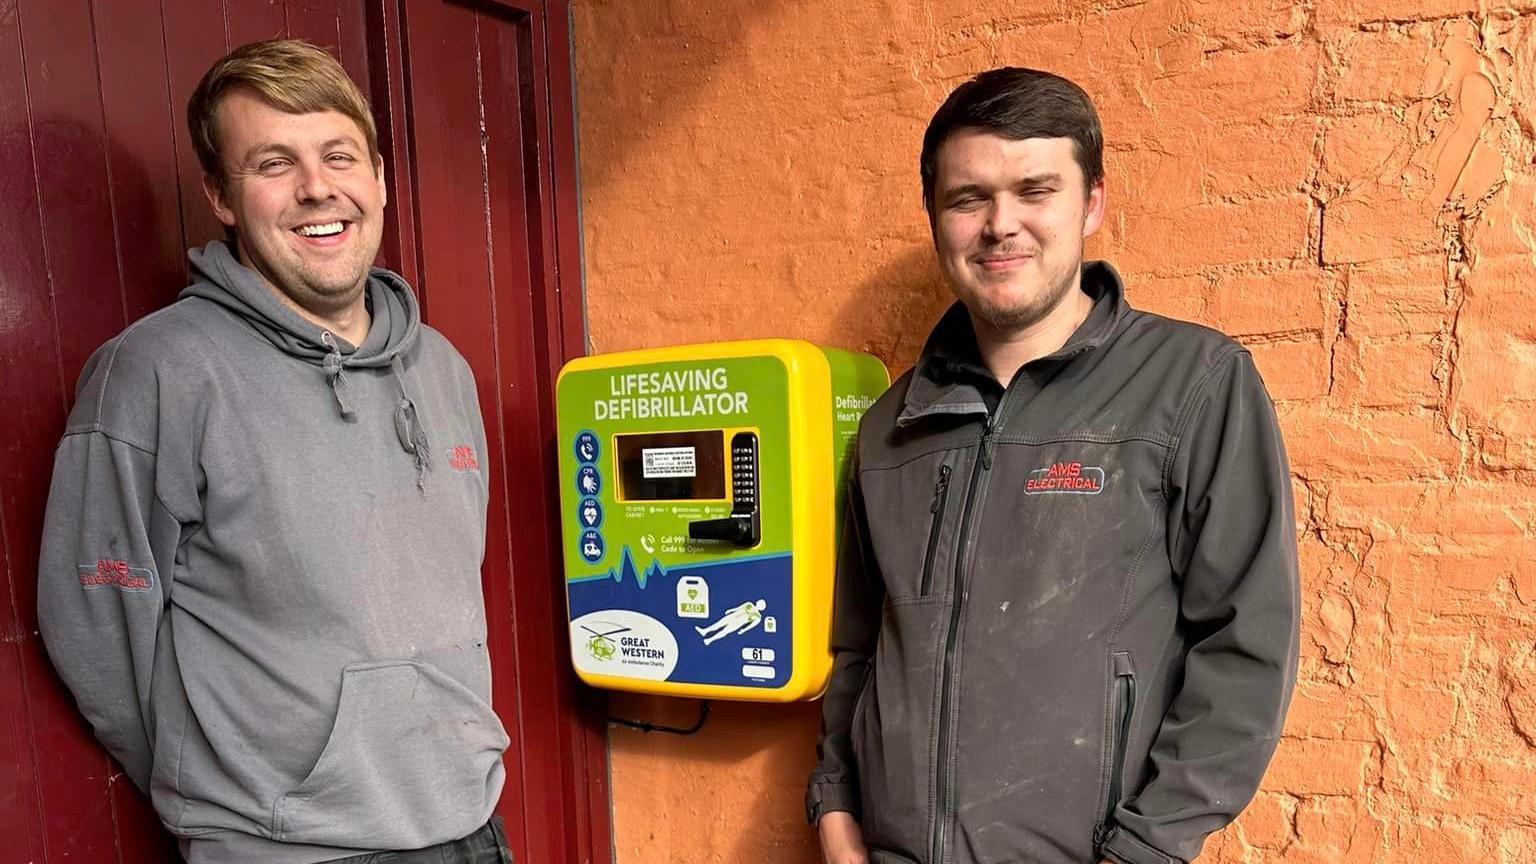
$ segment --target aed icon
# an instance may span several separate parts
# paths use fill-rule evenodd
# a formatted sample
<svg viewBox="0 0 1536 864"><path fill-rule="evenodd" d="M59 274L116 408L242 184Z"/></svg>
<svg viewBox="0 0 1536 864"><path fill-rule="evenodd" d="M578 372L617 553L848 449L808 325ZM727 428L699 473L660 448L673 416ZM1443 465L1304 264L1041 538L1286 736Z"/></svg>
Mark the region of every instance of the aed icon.
<svg viewBox="0 0 1536 864"><path fill-rule="evenodd" d="M573 666L584 681L592 686L657 694L782 702L817 697L831 671L830 637L835 551L843 509L841 497L860 418L890 383L878 358L793 340L758 340L672 347L578 358L563 368L556 387L562 503L567 598ZM743 662L747 648L770 661Z"/></svg>
<svg viewBox="0 0 1536 864"><path fill-rule="evenodd" d="M679 618L709 618L709 591L707 582L698 576L685 576L677 579L677 613Z"/></svg>
<svg viewBox="0 0 1536 864"><path fill-rule="evenodd" d="M578 517L582 526L586 528L598 528L602 521L602 509L597 499L590 497L582 499L579 509Z"/></svg>

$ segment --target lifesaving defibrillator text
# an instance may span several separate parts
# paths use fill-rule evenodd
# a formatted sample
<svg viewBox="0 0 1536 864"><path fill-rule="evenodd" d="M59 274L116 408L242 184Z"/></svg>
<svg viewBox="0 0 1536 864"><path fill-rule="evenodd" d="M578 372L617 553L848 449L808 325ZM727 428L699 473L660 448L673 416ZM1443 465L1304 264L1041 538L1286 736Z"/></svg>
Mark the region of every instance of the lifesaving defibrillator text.
<svg viewBox="0 0 1536 864"><path fill-rule="evenodd" d="M609 375L610 398L594 400L593 417L598 421L611 420L719 416L745 414L748 410L748 393L731 390L727 370L723 367L652 371Z"/></svg>

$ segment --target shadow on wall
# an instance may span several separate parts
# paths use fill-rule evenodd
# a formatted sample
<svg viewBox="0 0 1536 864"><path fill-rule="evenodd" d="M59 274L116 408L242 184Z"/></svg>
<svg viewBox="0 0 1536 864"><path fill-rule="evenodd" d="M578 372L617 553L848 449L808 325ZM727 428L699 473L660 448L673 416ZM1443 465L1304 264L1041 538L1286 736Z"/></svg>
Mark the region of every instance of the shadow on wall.
<svg viewBox="0 0 1536 864"><path fill-rule="evenodd" d="M773 0L712 0L700 21L676 18L670 4L631 3L618 0L578 0L572 7L574 41L579 44L602 45L607 34L647 33L656 37L645 58L686 56L684 67L659 69L614 55L589 64L578 50L574 58L578 90L577 110L582 197L589 200L606 187L610 178L629 169L628 153L660 129L671 129L699 115L704 92L716 78L716 70L741 62L739 36L782 4ZM623 135L603 134L600 147L590 135L581 135L580 117L584 114L606 117L611 127L627 130ZM654 21L659 16L668 19L661 23Z"/></svg>
<svg viewBox="0 0 1536 864"><path fill-rule="evenodd" d="M931 243L905 247L883 261L875 273L850 288L831 328L832 333L868 334L861 344L845 346L873 354L884 362L894 381L916 361L932 327L955 300L939 269Z"/></svg>
<svg viewBox="0 0 1536 864"><path fill-rule="evenodd" d="M618 339L611 330L666 332L668 342L769 335L798 337L880 356L896 377L916 359L929 329L952 300L935 265L921 206L913 213L893 211L891 186L862 163L842 165L843 152L812 133L823 127L796 127L804 118L772 109L806 93L803 87L787 94L775 88L806 82L776 73L794 60L788 40L758 37L775 27L805 25L803 10L783 0L724 0L706 5L621 3L616 0L580 0L572 7L576 45L592 47L575 55L588 300L597 350L637 347L633 335ZM704 294L713 280L731 283L746 272L808 285L835 285L836 296L815 299L816 320L799 320L785 308L809 300L799 289L775 294L775 307L749 321L730 322ZM781 153L788 150L849 170L849 185L862 191L811 206L799 191L784 191L782 179L810 169L791 158L764 159L758 151ZM782 245L765 244L763 226L741 216L822 223L820 234L785 229ZM664 293L669 311L643 315L622 309L627 302L650 303ZM869 208L887 215L876 224L850 226L845 216ZM917 187L915 137L900 181ZM765 172L769 194L760 201L750 191L752 172ZM644 49L601 50L615 40L631 39L644 33ZM837 255L858 269L839 271L829 262L803 260L819 254ZM657 247L676 244L683 262L674 266ZM718 176L725 189L697 181ZM689 232L687 246L669 234ZM664 287L669 279L683 282L675 291ZM637 176L647 178L637 195Z"/></svg>
<svg viewBox="0 0 1536 864"><path fill-rule="evenodd" d="M46 352L45 376L61 376L66 399L46 406L72 405L78 373L95 349L141 317L174 301L187 279L176 178L153 175L133 146L72 115L52 113L34 117L29 127L12 127L0 132L0 150L27 155L11 167L26 172L27 195L3 202L13 210L13 224L38 243L37 248L11 260L33 266L24 272L6 272L0 282L0 309L19 310L13 315L0 315L0 334L37 343L47 337L57 352L60 368L52 366L53 351ZM63 418L48 432L50 453L63 429ZM56 319L42 331L22 333L23 328L48 325L40 316ZM28 399L35 390L17 394L19 400Z"/></svg>

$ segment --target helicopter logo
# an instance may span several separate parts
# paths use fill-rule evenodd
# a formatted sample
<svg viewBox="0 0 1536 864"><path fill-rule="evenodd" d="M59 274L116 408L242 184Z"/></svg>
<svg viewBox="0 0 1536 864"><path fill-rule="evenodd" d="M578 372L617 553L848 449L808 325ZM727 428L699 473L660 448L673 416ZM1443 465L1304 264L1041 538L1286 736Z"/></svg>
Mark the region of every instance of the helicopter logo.
<svg viewBox="0 0 1536 864"><path fill-rule="evenodd" d="M631 627L618 627L608 622L593 622L597 626L603 628L602 632L582 624L581 628L591 635L585 643L588 653L595 659L601 661L611 660L617 652L617 645L611 637L630 631Z"/></svg>

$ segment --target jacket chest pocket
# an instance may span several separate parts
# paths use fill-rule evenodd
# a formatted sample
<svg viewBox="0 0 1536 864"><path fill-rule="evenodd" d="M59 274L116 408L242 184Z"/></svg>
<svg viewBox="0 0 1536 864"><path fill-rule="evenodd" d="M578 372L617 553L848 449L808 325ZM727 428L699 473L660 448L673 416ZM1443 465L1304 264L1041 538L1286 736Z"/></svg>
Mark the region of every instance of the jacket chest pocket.
<svg viewBox="0 0 1536 864"><path fill-rule="evenodd" d="M963 495L961 478L965 475L965 460L962 453L938 452L895 468L870 470L861 475L872 549L890 597L897 600L948 594L953 569L956 532L960 521L959 510Z"/></svg>
<svg viewBox="0 0 1536 864"><path fill-rule="evenodd" d="M930 520L921 574L919 595L928 597L932 592L933 573L935 568L938 544L944 523L953 469L950 465L940 463L932 500L929 508Z"/></svg>

